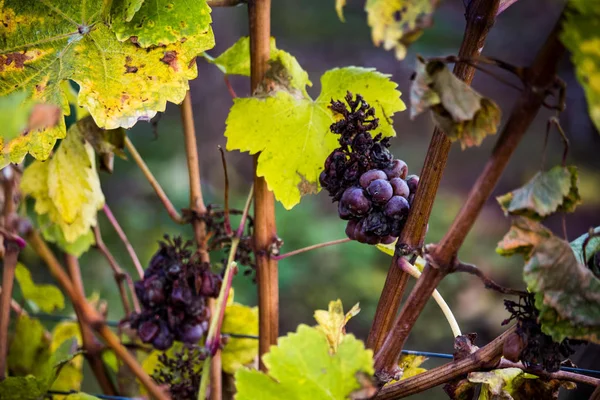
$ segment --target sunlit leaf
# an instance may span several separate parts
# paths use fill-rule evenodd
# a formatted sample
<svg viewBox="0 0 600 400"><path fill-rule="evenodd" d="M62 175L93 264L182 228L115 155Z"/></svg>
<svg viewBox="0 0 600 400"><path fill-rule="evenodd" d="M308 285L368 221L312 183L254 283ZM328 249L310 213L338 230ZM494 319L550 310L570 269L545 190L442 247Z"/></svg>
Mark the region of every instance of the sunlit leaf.
<svg viewBox="0 0 600 400"><path fill-rule="evenodd" d="M258 340L249 338L241 338L229 337L221 353L222 367L224 371L230 374L234 374L238 369L252 362L258 355ZM226 333L258 336L258 308L245 306L238 303L232 303L227 306L225 312L221 332Z"/></svg>
<svg viewBox="0 0 600 400"><path fill-rule="evenodd" d="M376 110L377 115L380 119L380 131L385 137L396 135L390 119L394 113L405 109L404 103L400 99L400 93L396 89L397 85L389 80L389 76L370 69L354 67L329 70L321 78L322 92L316 100L292 94L284 90L280 90L265 98L236 98L227 119L226 135L228 150L239 150L252 154L261 153L258 159L257 175L265 178L269 188L286 209L290 209L300 202L302 195L319 192L318 177L323 168L324 160L332 150L338 146L337 136L329 131L329 127L335 120L334 114L328 107L332 99L342 99L348 90L362 95Z"/></svg>
<svg viewBox="0 0 600 400"><path fill-rule="evenodd" d="M335 353L345 334L345 326L349 320L360 312L360 308L358 303L353 306L348 312L344 314L343 306L341 300L339 300L329 302L328 310L315 310L314 317L318 324L317 328L325 334L333 353Z"/></svg>
<svg viewBox="0 0 600 400"><path fill-rule="evenodd" d="M524 382L524 380L537 379L538 377L534 375L526 373L522 370L518 368L506 368L494 370L487 372L471 372L468 376L468 380L473 383L481 383L482 385L479 397L480 400L491 399L512 399L514 394Z"/></svg>
<svg viewBox="0 0 600 400"><path fill-rule="evenodd" d="M524 215L530 218L538 219L542 219L558 211L573 212L577 204L581 202L577 187L577 169L573 166L565 167L557 166L546 172L539 172L526 184L522 187L499 197L497 199L506 214L517 215Z"/></svg>
<svg viewBox="0 0 600 400"><path fill-rule="evenodd" d="M570 9L566 12L567 16L563 24L561 38L564 44L570 51L577 78L585 90L589 113L592 121L600 133L600 3L596 1L582 0L570 0L569 5Z"/></svg>
<svg viewBox="0 0 600 400"><path fill-rule="evenodd" d="M206 36L207 41L214 41L213 35L210 25L212 21L210 13L211 9L207 4L206 0L184 1L163 0L145 1L138 8L134 15L130 19L131 0L113 0L112 13L112 28L119 40L124 41L134 37L136 43L145 48L157 45L167 45L191 38Z"/></svg>
<svg viewBox="0 0 600 400"><path fill-rule="evenodd" d="M418 56L415 77L411 87L411 119L427 109L431 110L434 120L447 135L451 141L460 141L462 148L480 145L486 136L496 133L501 114L499 107L491 100L482 96L468 85L459 79L440 61L433 61L427 62Z"/></svg>
<svg viewBox="0 0 600 400"><path fill-rule="evenodd" d="M44 284L36 285L31 278L31 274L27 268L22 263L18 263L15 272L15 278L19 284L23 297L27 300L32 302L41 310L48 313L58 310L63 309L65 304L63 294L56 286L49 284Z"/></svg>
<svg viewBox="0 0 600 400"><path fill-rule="evenodd" d="M346 4L346 0L335 0L335 8L339 19L343 22L345 22L345 20L343 12L343 8L344 8Z"/></svg>
<svg viewBox="0 0 600 400"><path fill-rule="evenodd" d="M315 328L300 324L297 332L278 339L278 346L272 346L270 352L263 356L263 360L268 369L268 374L255 370L241 369L236 372L236 400L254 400L259 399L320 400L345 399L354 391L362 387L357 378L358 373L373 375L373 351L365 349L363 343L351 335L345 335L336 353L331 354L328 342L324 334Z"/></svg>
<svg viewBox="0 0 600 400"><path fill-rule="evenodd" d="M60 107L64 113L69 113L68 94L64 90L63 82L70 79L79 84L78 105L87 108L98 125L103 128L131 127L139 120L147 120L166 108L166 102L181 103L189 87L188 81L198 76L194 58L215 44L211 30L185 37L183 30L177 32L178 41L165 45L143 48L133 40L119 41L103 18L108 16L105 7L112 3L102 0L81 1L77 0L4 0L0 9L4 24L0 38L0 91L3 95L25 90L30 98ZM19 161L28 152L38 159L47 159L56 140L65 136L65 126L62 118L58 126L26 137L27 143L21 143L4 150L13 162ZM189 13L185 22L196 33L205 22L206 15ZM171 2L174 12L182 7L187 9L187 2ZM193 3L203 4L201 0Z"/></svg>
<svg viewBox="0 0 600 400"><path fill-rule="evenodd" d="M438 4L440 0L367 0L365 8L368 14L368 23L372 30L372 38L375 45L380 46L382 43L385 50L390 50L394 49L397 59L403 59L406 55L407 47L418 38L422 34L422 30L428 27L432 24L432 20L431 16Z"/></svg>
<svg viewBox="0 0 600 400"><path fill-rule="evenodd" d="M400 359L399 366L403 371L401 379L406 379L417 375L426 371L426 369L420 366L427 360L427 357L414 355L403 354Z"/></svg>

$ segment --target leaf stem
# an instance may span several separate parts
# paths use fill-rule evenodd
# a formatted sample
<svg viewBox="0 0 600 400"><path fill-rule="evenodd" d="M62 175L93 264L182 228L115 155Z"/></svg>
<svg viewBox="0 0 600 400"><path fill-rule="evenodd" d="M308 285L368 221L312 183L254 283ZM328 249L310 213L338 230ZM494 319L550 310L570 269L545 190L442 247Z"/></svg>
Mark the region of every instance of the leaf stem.
<svg viewBox="0 0 600 400"><path fill-rule="evenodd" d="M117 219L116 219L108 205L105 203L103 210L104 213L118 235L121 240L124 244L129 255L135 267L137 272L140 279L143 279L144 275L144 270L136 253L134 249L120 225Z"/></svg>
<svg viewBox="0 0 600 400"><path fill-rule="evenodd" d="M126 135L125 140L125 145L135 162L142 171L142 172L153 188L166 209L171 219L175 222L179 224L185 223L178 211L176 210L164 191L150 170L141 156L137 151L130 139Z"/></svg>
<svg viewBox="0 0 600 400"><path fill-rule="evenodd" d="M527 292L504 287L498 284L490 278L485 275L485 273L475 266L476 265L460 262L456 265L455 270L457 272L464 272L475 276L479 278L484 284L486 288L491 289L500 293L510 295L522 296L527 295Z"/></svg>
<svg viewBox="0 0 600 400"><path fill-rule="evenodd" d="M129 289L134 306L135 312L140 313L140 306L134 288L132 279L127 273L123 271L114 257L103 241L103 240L98 224L93 229L94 236L96 244L95 245L98 250L106 259L113 272L115 280L117 284L126 317L131 315L131 307L125 286L126 282Z"/></svg>
<svg viewBox="0 0 600 400"><path fill-rule="evenodd" d="M104 394L111 395L118 395L117 390L109 376L107 368L102 359L103 346L99 343L94 335L93 330L83 317L82 310L77 307L74 307L82 337L82 342L84 351L84 355L89 364L96 379ZM81 275L80 266L77 258L68 254L65 256L66 262L74 289L78 292L78 296L85 298L83 282Z"/></svg>
<svg viewBox="0 0 600 400"><path fill-rule="evenodd" d="M567 371L557 371L551 373L539 368L526 367L520 362L516 363L502 358L497 368L518 368L524 371L549 380L553 380L568 381L590 385L595 387L600 385L600 379Z"/></svg>
<svg viewBox="0 0 600 400"><path fill-rule="evenodd" d="M397 367L397 361L408 336L425 305L426 301L441 280L457 266L456 254L496 184L510 157L542 105L548 89L555 81L556 67L564 48L558 39L562 18L548 38L529 71L530 82L517 101L507 122L485 167L470 192L466 201L449 229L438 245L432 247L431 252L426 255L426 264L421 277L417 282L389 332L381 348L375 355L375 368L380 378L386 380Z"/></svg>
<svg viewBox="0 0 600 400"><path fill-rule="evenodd" d="M348 238L342 238L344 239L339 239L327 242L320 243L302 248L279 255L274 255L270 257L273 259L279 261L286 258L313 250L326 247L349 242L352 240Z"/></svg>
<svg viewBox="0 0 600 400"><path fill-rule="evenodd" d="M152 396L158 400L170 400L169 396L165 394L161 388L148 376L137 361L120 342L118 338L106 325L102 316L82 297L78 293L64 269L36 230L32 229L27 235L27 242L46 264L51 274L57 281L71 301L76 309L80 309L84 320L102 337L104 341L115 353L130 369Z"/></svg>
<svg viewBox="0 0 600 400"><path fill-rule="evenodd" d="M377 352L383 343L386 335L390 330L399 308L408 279L407 274L400 270L397 265L398 257L415 252L420 253L422 248L429 218L441 179L448 159L451 143L444 132L435 127L420 176L420 180L406 224L398 241L398 245L390 266L388 273L378 304L367 342L368 346ZM494 23L498 7L498 0L471 0L465 13L466 25L462 43L458 54L460 58L472 58L480 55L489 32ZM473 67L465 63L456 63L454 67L454 74L468 84L472 81L475 71Z"/></svg>
<svg viewBox="0 0 600 400"><path fill-rule="evenodd" d="M259 365L261 370L265 372L266 368L262 360L262 355L268 352L271 345L276 344L278 336L279 308L278 277L278 268L276 260L271 259L270 254L271 245L277 241L274 196L263 177L257 176L256 172L259 154L255 154L254 159L254 190L255 194L254 211L254 241L257 269L257 277L259 312ZM271 0L250 0L248 4L248 10L250 41L251 75L251 91L253 92L263 80L268 67L268 61L270 57L270 14Z"/></svg>

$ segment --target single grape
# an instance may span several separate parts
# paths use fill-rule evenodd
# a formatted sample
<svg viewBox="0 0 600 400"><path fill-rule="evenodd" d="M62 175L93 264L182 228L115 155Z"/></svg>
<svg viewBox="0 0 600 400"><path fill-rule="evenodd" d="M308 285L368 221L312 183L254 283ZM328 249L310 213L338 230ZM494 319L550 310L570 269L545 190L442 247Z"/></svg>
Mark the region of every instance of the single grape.
<svg viewBox="0 0 600 400"><path fill-rule="evenodd" d="M343 220L349 220L353 215L351 211L346 207L345 207L344 203L340 201L338 204L338 211L339 217Z"/></svg>
<svg viewBox="0 0 600 400"><path fill-rule="evenodd" d="M383 169L389 179L398 178L404 179L407 176L408 170L407 164L403 161L398 159L392 160L392 164L389 168Z"/></svg>
<svg viewBox="0 0 600 400"><path fill-rule="evenodd" d="M201 296L214 297L218 296L220 289L221 285L220 284L220 279L216 275L209 271L204 271L202 278L202 283L200 291Z"/></svg>
<svg viewBox="0 0 600 400"><path fill-rule="evenodd" d="M153 340L152 343L153 347L159 350L165 350L171 347L173 343L174 339L173 335L170 331L166 324L161 321L160 326L160 330L158 334Z"/></svg>
<svg viewBox="0 0 600 400"><path fill-rule="evenodd" d="M401 219L399 219L389 218L390 224L390 235L396 237L400 236L405 224L405 220Z"/></svg>
<svg viewBox="0 0 600 400"><path fill-rule="evenodd" d="M173 281L173 287L171 292L171 296L170 300L173 305L182 306L189 306L192 301L192 293L190 288L186 284L181 282L180 280Z"/></svg>
<svg viewBox="0 0 600 400"><path fill-rule="evenodd" d="M164 287L164 279L157 275L154 275L144 281L145 299L147 303L150 307L158 305L163 304L165 300Z"/></svg>
<svg viewBox="0 0 600 400"><path fill-rule="evenodd" d="M364 215L368 213L371 208L371 201L366 197L364 192L362 188L358 187L351 187L346 189L341 197L340 202L346 208L355 216L359 217Z"/></svg>
<svg viewBox="0 0 600 400"><path fill-rule="evenodd" d="M364 220L362 227L366 234L371 235L377 236L379 238L384 237L389 235L390 231L390 227L388 223L388 220L382 212L371 212Z"/></svg>
<svg viewBox="0 0 600 400"><path fill-rule="evenodd" d="M385 244L391 244L395 242L397 238L398 237L395 237L390 235L382 238L381 239L380 243Z"/></svg>
<svg viewBox="0 0 600 400"><path fill-rule="evenodd" d="M160 329L158 323L152 320L147 320L139 325L138 331L138 335L144 343L148 343L152 341L158 334Z"/></svg>
<svg viewBox="0 0 600 400"><path fill-rule="evenodd" d="M415 196L415 193L411 193L408 198L408 201L411 206L412 206Z"/></svg>
<svg viewBox="0 0 600 400"><path fill-rule="evenodd" d="M406 181L411 193L415 193L419 182L419 176L415 175L409 175L406 179Z"/></svg>
<svg viewBox="0 0 600 400"><path fill-rule="evenodd" d="M382 179L387 180L387 176L384 171L372 169L362 174L360 178L359 177L359 182L362 187L366 189L372 181L376 180L377 179Z"/></svg>
<svg viewBox="0 0 600 400"><path fill-rule="evenodd" d="M201 323L193 324L185 323L181 328L180 337L181 341L185 343L192 344L197 344L203 336L204 332L203 326Z"/></svg>
<svg viewBox="0 0 600 400"><path fill-rule="evenodd" d="M369 184L367 191L371 197L372 200L377 204L384 204L392 197L393 193L393 188L387 180L381 179L376 179Z"/></svg>
<svg viewBox="0 0 600 400"><path fill-rule="evenodd" d="M384 207L384 214L388 217L395 219L401 220L405 218L409 212L410 206L406 198L399 196L393 196L386 204Z"/></svg>
<svg viewBox="0 0 600 400"><path fill-rule="evenodd" d="M346 227L345 232L349 239L356 240L354 233L356 226L358 222L355 220L349 220Z"/></svg>
<svg viewBox="0 0 600 400"><path fill-rule="evenodd" d="M360 243L367 243L367 236L363 229L363 225L364 219L361 219L356 223L353 235L355 239L356 240Z"/></svg>
<svg viewBox="0 0 600 400"><path fill-rule="evenodd" d="M396 196L401 196L407 199L410 194L410 190L405 180L401 178L393 178L389 181L392 186L393 190L393 194Z"/></svg>

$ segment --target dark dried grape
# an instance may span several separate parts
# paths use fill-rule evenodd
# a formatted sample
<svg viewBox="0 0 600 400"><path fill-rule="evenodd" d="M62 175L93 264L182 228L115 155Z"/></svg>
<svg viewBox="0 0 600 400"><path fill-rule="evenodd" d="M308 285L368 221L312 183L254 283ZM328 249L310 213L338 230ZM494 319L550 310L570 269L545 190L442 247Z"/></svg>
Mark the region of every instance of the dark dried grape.
<svg viewBox="0 0 600 400"><path fill-rule="evenodd" d="M391 185L387 180L381 179L376 179L370 183L367 189L368 194L370 195L373 202L379 204L385 204L393 195L393 189Z"/></svg>
<svg viewBox="0 0 600 400"><path fill-rule="evenodd" d="M368 234L373 235L380 237L388 236L390 232L390 227L388 223L388 220L383 213L379 212L373 212L364 218L363 226L363 230Z"/></svg>
<svg viewBox="0 0 600 400"><path fill-rule="evenodd" d="M405 198L408 198L410 194L410 190L406 181L401 178L392 178L390 181L391 186L392 184L393 192L394 196L401 196Z"/></svg>
<svg viewBox="0 0 600 400"><path fill-rule="evenodd" d="M409 211L410 207L408 201L404 197L398 196L393 196L387 203L384 208L384 214L388 217L399 220L405 218Z"/></svg>
<svg viewBox="0 0 600 400"><path fill-rule="evenodd" d="M353 235L355 239L356 240L360 243L367 243L367 236L363 229L363 224L364 220L362 219L360 220L359 220L355 226L354 233Z"/></svg>
<svg viewBox="0 0 600 400"><path fill-rule="evenodd" d="M190 306L192 299L192 293L190 288L185 284L181 284L181 280L178 280L173 283L173 287L171 293L171 304L178 306Z"/></svg>
<svg viewBox="0 0 600 400"><path fill-rule="evenodd" d="M181 329L180 338L182 342L189 344L198 344L200 340L204 334L204 329L202 323L197 323L195 324L184 324Z"/></svg>
<svg viewBox="0 0 600 400"><path fill-rule="evenodd" d="M359 179L360 186L366 189L372 181L379 179L382 179L387 180L387 178L386 174L382 171L373 169L363 173Z"/></svg>
<svg viewBox="0 0 600 400"><path fill-rule="evenodd" d="M383 169L389 179L398 178L405 179L408 173L408 169L407 164L403 161L398 159L392 160L392 164L389 168Z"/></svg>
<svg viewBox="0 0 600 400"><path fill-rule="evenodd" d="M371 157L376 164L380 167L388 167L394 157L392 155L385 144L378 142L379 143L374 143L371 149Z"/></svg>
<svg viewBox="0 0 600 400"><path fill-rule="evenodd" d="M406 178L406 182L409 188L411 193L415 193L419 182L419 176L415 175L410 175Z"/></svg>
<svg viewBox="0 0 600 400"><path fill-rule="evenodd" d="M165 300L164 291L164 280L160 276L154 275L149 278L145 281L143 286L145 291L145 300L150 307L162 304Z"/></svg>
<svg viewBox="0 0 600 400"><path fill-rule="evenodd" d="M345 232L349 239L355 240L356 239L354 233L356 226L358 222L355 220L349 220L346 226Z"/></svg>
<svg viewBox="0 0 600 400"><path fill-rule="evenodd" d="M343 205L346 203L340 202L338 204L338 211L339 217L343 220L350 220L353 215L351 211Z"/></svg>
<svg viewBox="0 0 600 400"><path fill-rule="evenodd" d="M138 330L138 334L141 340L145 343L150 343L158 334L160 329L159 325L156 321L152 320L148 320L140 324Z"/></svg>
<svg viewBox="0 0 600 400"><path fill-rule="evenodd" d="M390 244L394 243L397 239L397 237L393 236L386 236L382 238L381 239L380 243L385 244Z"/></svg>
<svg viewBox="0 0 600 400"><path fill-rule="evenodd" d="M358 217L367 214L371 208L371 202L365 195L365 193L362 188L356 187L351 187L345 190L340 201L353 215Z"/></svg>

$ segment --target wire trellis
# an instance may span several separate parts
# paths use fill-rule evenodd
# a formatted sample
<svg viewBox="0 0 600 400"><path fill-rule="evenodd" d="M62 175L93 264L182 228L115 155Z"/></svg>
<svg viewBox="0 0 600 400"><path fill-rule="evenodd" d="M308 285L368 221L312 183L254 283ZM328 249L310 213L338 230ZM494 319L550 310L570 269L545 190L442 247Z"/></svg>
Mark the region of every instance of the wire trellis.
<svg viewBox="0 0 600 400"><path fill-rule="evenodd" d="M429 358L448 359L453 359L453 354L423 351L409 350L402 350L403 354L419 356L424 356ZM30 316L43 320L58 322L77 322L76 318L65 316L55 315L44 313L31 313ZM582 368L568 367L561 367L560 370L587 375L595 375L600 376L600 370L595 370ZM106 395L100 394L90 394L102 400L139 400L139 398ZM255 335L240 334L225 332L221 335L228 337L250 339L258 339L259 337ZM46 392L50 395L65 395L81 393L77 391L51 391ZM112 327L119 327L119 321L105 321L106 325Z"/></svg>

